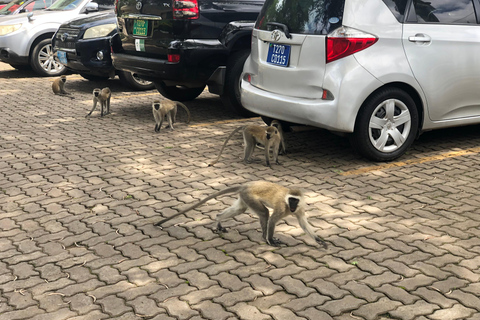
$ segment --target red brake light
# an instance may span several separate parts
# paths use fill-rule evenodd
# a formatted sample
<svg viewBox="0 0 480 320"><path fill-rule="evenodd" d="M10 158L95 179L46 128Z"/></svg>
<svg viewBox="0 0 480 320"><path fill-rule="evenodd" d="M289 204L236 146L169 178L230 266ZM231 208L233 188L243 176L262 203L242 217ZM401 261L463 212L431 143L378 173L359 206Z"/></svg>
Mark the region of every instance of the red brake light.
<svg viewBox="0 0 480 320"><path fill-rule="evenodd" d="M345 27L341 27L333 32L327 36L326 41L326 63L334 61L350 55L363 50L371 46L378 41L378 38L370 34L364 33L360 31Z"/></svg>
<svg viewBox="0 0 480 320"><path fill-rule="evenodd" d="M180 55L178 54L168 54L167 56L168 62L173 63L178 63L180 60Z"/></svg>
<svg viewBox="0 0 480 320"><path fill-rule="evenodd" d="M199 13L198 0L174 0L173 3L173 19L198 19L199 17Z"/></svg>

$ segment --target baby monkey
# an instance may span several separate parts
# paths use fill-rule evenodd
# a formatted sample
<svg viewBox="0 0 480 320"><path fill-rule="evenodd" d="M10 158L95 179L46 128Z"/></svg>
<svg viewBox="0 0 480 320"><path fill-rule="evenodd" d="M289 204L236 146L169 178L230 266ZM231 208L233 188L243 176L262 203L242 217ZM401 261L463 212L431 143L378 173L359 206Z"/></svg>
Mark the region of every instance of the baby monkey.
<svg viewBox="0 0 480 320"><path fill-rule="evenodd" d="M152 104L152 110L154 118L156 123L155 128L155 132L160 132L165 117L167 117L168 124L167 128L169 127L174 130L173 124L176 122L177 106L181 106L186 111L187 115L187 125L190 121L190 113L187 107L182 103L177 101L165 100L161 101L156 99Z"/></svg>
<svg viewBox="0 0 480 320"><path fill-rule="evenodd" d="M219 191L203 199L197 203L178 213L155 224L158 226L174 218L198 207L209 200L228 193L238 193L238 198L233 205L216 216L216 230L222 234L228 231L221 226L221 221L231 218L245 212L249 208L257 214L260 221L263 237L269 245L276 246L283 244L281 241L273 237L276 224L282 219L289 215L295 215L301 228L312 238L326 249L328 245L316 234L314 229L308 222L305 212L305 204L303 194L300 189L284 187L277 184L265 181L252 181L239 186L227 188ZM268 208L273 210L271 216Z"/></svg>
<svg viewBox="0 0 480 320"><path fill-rule="evenodd" d="M273 150L273 159L279 166L278 155L282 139L277 128L273 126L268 126L268 127L257 125L247 125L235 129L227 138L224 143L217 158L215 160L208 164L208 166L213 166L220 158L227 143L235 133L242 129L243 129L244 148L244 163L250 163L253 152L257 144L260 144L264 146L266 162L266 166L271 167L270 160L270 150Z"/></svg>
<svg viewBox="0 0 480 320"><path fill-rule="evenodd" d="M73 99L75 98L67 95L70 95L70 93L66 92L65 89L64 89L66 81L67 80L65 75L63 75L58 78L55 79L52 84L52 90L55 95L67 96L70 98Z"/></svg>
<svg viewBox="0 0 480 320"><path fill-rule="evenodd" d="M97 103L99 103L101 107L101 115L102 117L110 113L110 108L111 90L107 87L106 87L102 89L96 88L93 91L93 107L89 113L85 116L86 118L90 116L95 109L96 109ZM105 114L104 111L104 107L105 109Z"/></svg>

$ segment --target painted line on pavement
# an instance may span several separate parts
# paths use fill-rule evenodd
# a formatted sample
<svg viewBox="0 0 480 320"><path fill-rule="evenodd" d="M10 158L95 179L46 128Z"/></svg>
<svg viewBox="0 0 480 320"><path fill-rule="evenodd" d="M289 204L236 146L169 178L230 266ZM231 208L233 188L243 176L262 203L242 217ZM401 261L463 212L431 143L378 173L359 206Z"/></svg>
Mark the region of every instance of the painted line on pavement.
<svg viewBox="0 0 480 320"><path fill-rule="evenodd" d="M450 158L458 157L467 155L480 153L480 146L475 148L470 148L465 150L455 151L450 152L438 155L426 157L404 161L394 162L376 166L366 167L355 170L349 171L338 173L343 176L356 175L368 173L374 171L379 171L391 168L397 167L401 167L433 161L438 161Z"/></svg>

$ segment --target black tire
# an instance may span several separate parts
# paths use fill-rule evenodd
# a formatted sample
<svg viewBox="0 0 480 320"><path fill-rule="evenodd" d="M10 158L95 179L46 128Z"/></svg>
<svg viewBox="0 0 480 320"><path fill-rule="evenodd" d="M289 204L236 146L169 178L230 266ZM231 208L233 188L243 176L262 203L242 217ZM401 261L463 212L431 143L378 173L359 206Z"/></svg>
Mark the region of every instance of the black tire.
<svg viewBox="0 0 480 320"><path fill-rule="evenodd" d="M155 81L154 83L156 88L162 96L168 99L181 102L194 100L197 97L202 93L205 87L189 88L181 86L168 86L162 81Z"/></svg>
<svg viewBox="0 0 480 320"><path fill-rule="evenodd" d="M402 156L411 145L416 138L419 126L419 120L418 111L415 103L409 94L399 88L387 87L375 93L366 100L363 105L358 114L353 135L351 135L352 146L362 155L367 158L374 161L390 161Z"/></svg>
<svg viewBox="0 0 480 320"><path fill-rule="evenodd" d="M224 105L237 114L246 117L253 117L258 115L244 108L241 103L240 92L241 79L241 75L243 70L244 64L250 53L250 50L244 50L234 53L228 60L225 78L224 88L224 92L221 96L222 101Z"/></svg>
<svg viewBox="0 0 480 320"><path fill-rule="evenodd" d="M107 76L99 76L95 75L87 74L80 73L80 77L81 76L85 79L91 81L105 81L109 79L109 77Z"/></svg>
<svg viewBox="0 0 480 320"><path fill-rule="evenodd" d="M150 81L144 80L136 76L136 74L130 72L124 71L119 71L118 73L119 79L120 77L121 82L131 89L139 91L147 90L151 90L155 88L155 87L154 83Z"/></svg>
<svg viewBox="0 0 480 320"><path fill-rule="evenodd" d="M39 42L34 46L30 56L30 64L36 73L42 76L59 76L65 74L67 71L66 67L56 60L54 54L50 37Z"/></svg>

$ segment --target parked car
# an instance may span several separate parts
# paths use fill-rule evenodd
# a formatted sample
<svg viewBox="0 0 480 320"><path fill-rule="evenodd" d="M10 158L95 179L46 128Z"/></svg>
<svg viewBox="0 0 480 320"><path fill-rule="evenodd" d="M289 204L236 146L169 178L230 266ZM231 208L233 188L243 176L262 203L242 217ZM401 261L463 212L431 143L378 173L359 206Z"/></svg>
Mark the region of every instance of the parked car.
<svg viewBox="0 0 480 320"><path fill-rule="evenodd" d="M143 80L130 72L117 70L113 67L110 52L110 41L113 35L117 34L116 16L113 10L109 10L71 20L61 25L52 38L52 45L61 63L65 65L68 69L90 80L96 80L107 79L113 77L117 74L122 82L134 90L147 90L154 89L154 84L150 81Z"/></svg>
<svg viewBox="0 0 480 320"><path fill-rule="evenodd" d="M10 1L11 0L0 0L0 9L1 9L7 5Z"/></svg>
<svg viewBox="0 0 480 320"><path fill-rule="evenodd" d="M49 0L13 0L7 4L7 5L0 9L0 18L3 16L16 14L20 13L29 12L46 9L50 5L55 1Z"/></svg>
<svg viewBox="0 0 480 320"><path fill-rule="evenodd" d="M89 0L58 0L45 10L14 15L0 18L0 60L11 65L16 68L20 68L29 64L37 74L44 76L56 76L66 73L66 68L56 60L53 53L51 42L52 37L62 23L77 17L85 16L95 12L113 8L113 0L100 0L96 2Z"/></svg>
<svg viewBox="0 0 480 320"><path fill-rule="evenodd" d="M353 145L364 157L379 161L393 160L403 155L421 131L480 123L480 55L480 8L476 0L328 0L297 1L293 0L267 0L253 30L251 55L245 64L241 84L243 105L248 109L265 117L266 122L276 119L320 127L349 135Z"/></svg>
<svg viewBox="0 0 480 320"><path fill-rule="evenodd" d="M169 99L183 101L195 99L204 89L207 84L210 93L219 94L227 105L241 113L247 111L240 105L239 81L244 62L250 51L251 33L254 22L260 10L264 0L226 0L219 2L212 0L174 0L144 1L118 0L116 11L118 22L118 36L113 38L112 43L113 52L112 57L115 68L136 73L146 79L154 81L157 89L161 94Z"/></svg>

